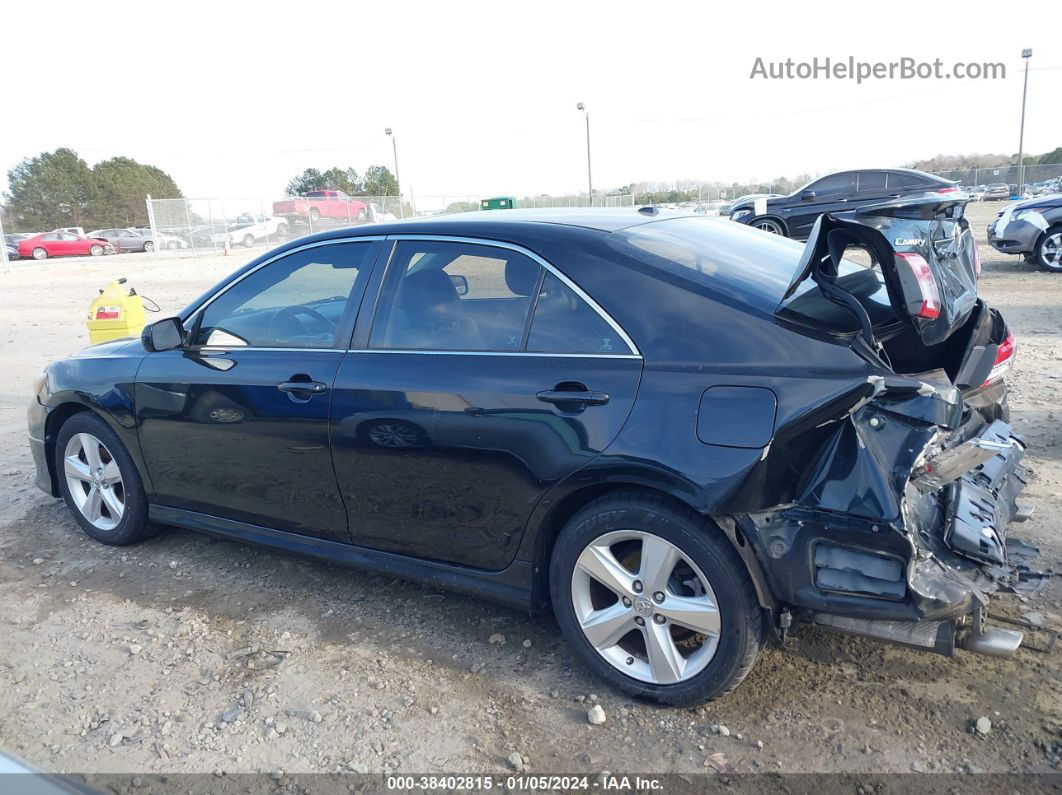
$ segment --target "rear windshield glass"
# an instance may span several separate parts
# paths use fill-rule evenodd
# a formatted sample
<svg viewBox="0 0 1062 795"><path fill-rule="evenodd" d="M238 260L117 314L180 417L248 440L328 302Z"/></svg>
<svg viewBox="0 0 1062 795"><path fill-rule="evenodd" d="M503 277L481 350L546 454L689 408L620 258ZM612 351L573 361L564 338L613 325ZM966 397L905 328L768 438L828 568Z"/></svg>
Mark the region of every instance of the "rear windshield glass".
<svg viewBox="0 0 1062 795"><path fill-rule="evenodd" d="M609 235L611 241L626 254L652 266L710 288L726 300L743 304L758 312L778 315L792 322L836 332L848 333L859 331L859 323L851 312L826 299L811 279L806 279L780 309L782 297L798 270L804 244L726 220L709 218L677 218L635 226ZM861 300L875 325L896 320L879 270L867 258L865 262L842 260L838 284Z"/></svg>

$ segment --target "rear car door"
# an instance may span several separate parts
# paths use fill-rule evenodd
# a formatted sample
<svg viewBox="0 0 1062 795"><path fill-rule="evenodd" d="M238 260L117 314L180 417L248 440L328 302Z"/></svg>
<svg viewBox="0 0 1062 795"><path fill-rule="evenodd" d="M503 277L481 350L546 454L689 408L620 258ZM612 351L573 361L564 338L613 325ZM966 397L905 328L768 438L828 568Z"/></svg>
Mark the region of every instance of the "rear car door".
<svg viewBox="0 0 1062 795"><path fill-rule="evenodd" d="M790 237L798 239L806 239L818 217L827 212L839 212L848 208L850 199L856 194L856 172L843 172L827 176L809 185L796 196L797 201L785 210L784 217L789 228Z"/></svg>
<svg viewBox="0 0 1062 795"><path fill-rule="evenodd" d="M373 318L363 313L354 337L354 348L344 359L336 379L331 414L332 453L354 543L372 548L491 570L502 569L513 560L529 513L547 490L597 456L615 437L632 409L640 378L642 361L633 343L611 319L554 268L528 250L496 241L402 236L390 239L391 250Z"/></svg>
<svg viewBox="0 0 1062 795"><path fill-rule="evenodd" d="M328 437L328 414L333 382L348 343L356 311L379 243L378 239L312 244L270 260L220 291L186 321L191 337L187 348L148 354L137 375L136 410L143 452L158 504L349 543L346 518L334 475Z"/></svg>

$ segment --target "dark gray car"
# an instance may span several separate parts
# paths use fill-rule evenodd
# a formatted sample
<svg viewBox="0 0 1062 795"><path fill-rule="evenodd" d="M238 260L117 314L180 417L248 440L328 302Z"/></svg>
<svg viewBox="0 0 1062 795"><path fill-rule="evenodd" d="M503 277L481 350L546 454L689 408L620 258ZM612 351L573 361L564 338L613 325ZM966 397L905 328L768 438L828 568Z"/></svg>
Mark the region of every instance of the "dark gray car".
<svg viewBox="0 0 1062 795"><path fill-rule="evenodd" d="M106 239L118 252L139 251L152 252L156 246L149 230L139 231L132 231L128 229L113 228L93 231L87 236Z"/></svg>

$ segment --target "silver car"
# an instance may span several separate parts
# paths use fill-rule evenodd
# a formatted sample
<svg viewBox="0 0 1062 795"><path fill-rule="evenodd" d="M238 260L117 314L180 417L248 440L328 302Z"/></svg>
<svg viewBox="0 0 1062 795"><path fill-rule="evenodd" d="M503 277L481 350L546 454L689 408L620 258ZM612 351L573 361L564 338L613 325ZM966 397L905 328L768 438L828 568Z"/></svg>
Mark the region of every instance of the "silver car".
<svg viewBox="0 0 1062 795"><path fill-rule="evenodd" d="M89 233L88 237L102 238L108 241L119 253L131 251L139 251L150 252L155 250L155 243L150 231L141 230L119 229L115 228L98 230Z"/></svg>

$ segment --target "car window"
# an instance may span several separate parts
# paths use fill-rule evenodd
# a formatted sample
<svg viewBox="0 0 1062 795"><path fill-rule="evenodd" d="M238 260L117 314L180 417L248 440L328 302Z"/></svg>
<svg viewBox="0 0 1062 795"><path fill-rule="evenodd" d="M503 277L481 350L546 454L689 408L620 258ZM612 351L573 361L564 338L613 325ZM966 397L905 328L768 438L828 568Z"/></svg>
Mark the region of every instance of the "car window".
<svg viewBox="0 0 1062 795"><path fill-rule="evenodd" d="M206 307L194 335L194 344L226 347L239 346L293 348L333 348L337 342L337 333L352 298L358 296L369 266L367 258L371 245L368 241L321 246L290 254L254 272L223 293Z"/></svg>
<svg viewBox="0 0 1062 795"><path fill-rule="evenodd" d="M65 241L75 241L79 239L78 235L71 233L60 233L59 239Z"/></svg>
<svg viewBox="0 0 1062 795"><path fill-rule="evenodd" d="M855 174L850 173L845 173L835 174L827 176L810 185L808 189L815 192L818 197L844 194L854 192L855 188Z"/></svg>
<svg viewBox="0 0 1062 795"><path fill-rule="evenodd" d="M526 350L534 352L604 354L631 354L631 350L611 325L592 307L553 273L546 272L534 311Z"/></svg>
<svg viewBox="0 0 1062 795"><path fill-rule="evenodd" d="M858 179L857 192L880 191L886 189L886 173L878 171L859 172Z"/></svg>
<svg viewBox="0 0 1062 795"><path fill-rule="evenodd" d="M531 300L539 288L543 269L537 262L518 252L503 248L476 244L439 241L399 241L395 250L370 336L370 348L469 351L521 351Z"/></svg>
<svg viewBox="0 0 1062 795"><path fill-rule="evenodd" d="M909 189L923 187L928 184L925 180L916 175L899 172L890 172L888 175L888 188L905 188Z"/></svg>
<svg viewBox="0 0 1062 795"><path fill-rule="evenodd" d="M59 233L49 233L42 236L41 239L43 241L56 241L61 239Z"/></svg>

